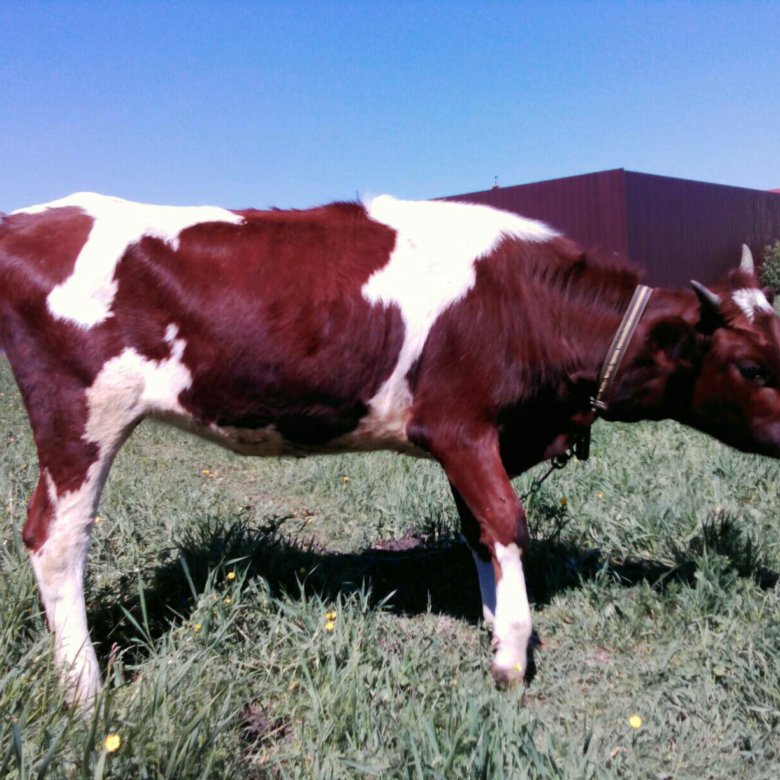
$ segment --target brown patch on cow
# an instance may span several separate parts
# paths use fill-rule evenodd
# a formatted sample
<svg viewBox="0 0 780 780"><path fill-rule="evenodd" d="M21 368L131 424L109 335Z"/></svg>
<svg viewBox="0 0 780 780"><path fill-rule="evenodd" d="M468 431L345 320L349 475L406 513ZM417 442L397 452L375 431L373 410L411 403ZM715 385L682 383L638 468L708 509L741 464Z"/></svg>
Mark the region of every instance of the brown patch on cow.
<svg viewBox="0 0 780 780"><path fill-rule="evenodd" d="M537 245L508 239L493 254L477 263L475 285L462 300L448 308L432 327L424 349L409 377L415 398L412 427L423 431L432 426L461 428L465 419L497 421L502 462L512 477L541 461L573 428L574 419L588 409L588 398L595 388L598 367L631 294L638 280L634 269L603 264L583 254L564 238Z"/></svg>
<svg viewBox="0 0 780 780"><path fill-rule="evenodd" d="M24 334L17 332L16 337L8 348L8 353L17 383L30 419L41 468L47 469L56 486L58 495L78 489L83 482L88 468L97 458L98 446L84 440L83 436L88 416L85 389L91 384L96 368L92 362L102 364L101 358L82 341L69 342L64 333L71 330L68 325L60 329L51 329L45 334ZM64 352L58 353L51 349L51 345L59 345Z"/></svg>
<svg viewBox="0 0 780 780"><path fill-rule="evenodd" d="M44 213L30 214L23 213L10 215L0 222L0 236L6 273L23 278L29 286L48 292L69 277L73 271L75 262L88 237L95 220L74 206L48 210Z"/></svg>
<svg viewBox="0 0 780 780"><path fill-rule="evenodd" d="M94 220L75 207L64 207L31 214L22 213L10 215L0 223L0 284L3 294L0 304L0 337L19 382L20 372L25 371L26 385L46 384L45 394L50 394L60 372L75 380L88 387L107 358L107 328L94 328L88 331L70 323L54 318L47 307L47 298L52 289L70 277L74 270L76 260L89 236Z"/></svg>
<svg viewBox="0 0 780 780"><path fill-rule="evenodd" d="M46 541L54 509L51 504L44 472L50 476L58 497L65 493L78 490L86 480L89 468L98 458L99 450L97 445L82 439L87 417L87 411L83 390L68 387L69 378L60 376L58 393L44 392L43 382L47 378L55 387L58 383L57 372L48 373L16 365L17 378L29 416L38 454L41 476L28 508L28 516L22 535L25 546L35 551Z"/></svg>
<svg viewBox="0 0 780 780"><path fill-rule="evenodd" d="M98 458L98 446L82 440L88 415L85 392L106 359L106 343L100 331L87 332L73 325L54 319L48 309L46 299L51 290L71 275L77 258L92 229L93 220L76 208L66 207L35 214L17 214L7 217L0 225L0 278L3 294L0 304L0 335L31 422L42 476L30 502L22 539L31 550L39 549L46 539L53 511L43 473L48 472L58 495L81 488L91 464Z"/></svg>
<svg viewBox="0 0 780 780"><path fill-rule="evenodd" d="M164 356L162 336L168 324L174 324L186 345L183 361L193 373L193 384L179 400L199 423L255 430L273 424L287 440L306 445L322 444L354 429L366 412L366 404L392 372L403 342L404 326L398 308L369 304L359 292L372 273L386 264L395 243L395 232L368 219L363 208L353 204L336 204L306 212L242 212L247 224L204 223L182 230L178 251L158 239L147 238L130 248L115 274L119 285L113 308L118 324L130 323L124 342L156 360Z"/></svg>
<svg viewBox="0 0 780 780"><path fill-rule="evenodd" d="M42 474L28 503L27 519L22 532L22 540L26 547L33 552L39 549L48 537L48 530L54 511L49 495L45 478Z"/></svg>

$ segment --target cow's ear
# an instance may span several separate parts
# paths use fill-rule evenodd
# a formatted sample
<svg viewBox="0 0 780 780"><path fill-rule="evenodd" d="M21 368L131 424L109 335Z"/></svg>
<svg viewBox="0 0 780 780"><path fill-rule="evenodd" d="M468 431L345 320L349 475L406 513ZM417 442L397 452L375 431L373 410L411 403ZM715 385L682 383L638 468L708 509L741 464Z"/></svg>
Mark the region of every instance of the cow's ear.
<svg viewBox="0 0 780 780"><path fill-rule="evenodd" d="M697 330L705 334L709 335L716 329L723 326L725 322L724 318L721 312L722 301L721 297L697 281L692 280L691 284L701 304L701 313L699 322L697 325Z"/></svg>
<svg viewBox="0 0 780 780"><path fill-rule="evenodd" d="M659 321L652 329L648 335L648 342L654 350L665 353L668 358L676 362L684 361L689 362L693 359L695 348L695 340L694 331L689 323L680 317Z"/></svg>

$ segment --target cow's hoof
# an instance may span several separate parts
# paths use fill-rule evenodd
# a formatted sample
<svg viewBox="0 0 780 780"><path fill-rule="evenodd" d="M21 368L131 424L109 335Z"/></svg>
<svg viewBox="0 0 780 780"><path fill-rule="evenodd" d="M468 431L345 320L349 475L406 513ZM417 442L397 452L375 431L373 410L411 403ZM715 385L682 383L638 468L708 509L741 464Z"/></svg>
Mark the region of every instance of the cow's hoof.
<svg viewBox="0 0 780 780"><path fill-rule="evenodd" d="M521 685L524 681L526 672L526 667L518 662L513 667L507 668L499 667L494 663L491 667L491 673L498 688L503 690Z"/></svg>

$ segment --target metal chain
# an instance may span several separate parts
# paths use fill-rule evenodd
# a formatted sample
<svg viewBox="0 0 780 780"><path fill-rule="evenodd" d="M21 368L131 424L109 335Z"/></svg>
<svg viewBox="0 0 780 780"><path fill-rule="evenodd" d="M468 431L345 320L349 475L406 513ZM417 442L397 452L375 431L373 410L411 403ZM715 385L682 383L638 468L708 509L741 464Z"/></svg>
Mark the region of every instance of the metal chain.
<svg viewBox="0 0 780 780"><path fill-rule="evenodd" d="M524 502L532 495L538 492L545 481L553 472L564 468L569 462L575 454L574 450L570 449L560 455L556 456L552 459L550 467L546 473L541 477L533 481L531 486L528 491L520 496L521 500Z"/></svg>

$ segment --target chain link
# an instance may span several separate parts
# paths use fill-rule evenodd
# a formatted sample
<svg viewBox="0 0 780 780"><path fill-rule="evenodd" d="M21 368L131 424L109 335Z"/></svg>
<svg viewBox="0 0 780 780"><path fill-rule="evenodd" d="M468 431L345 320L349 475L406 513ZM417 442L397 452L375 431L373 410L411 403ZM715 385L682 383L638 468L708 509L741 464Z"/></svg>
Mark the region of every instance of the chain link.
<svg viewBox="0 0 780 780"><path fill-rule="evenodd" d="M524 502L532 495L538 492L545 481L553 472L563 469L575 455L574 449L570 449L560 455L556 456L551 460L551 464L547 472L541 477L533 481L528 491L520 496L521 500Z"/></svg>

